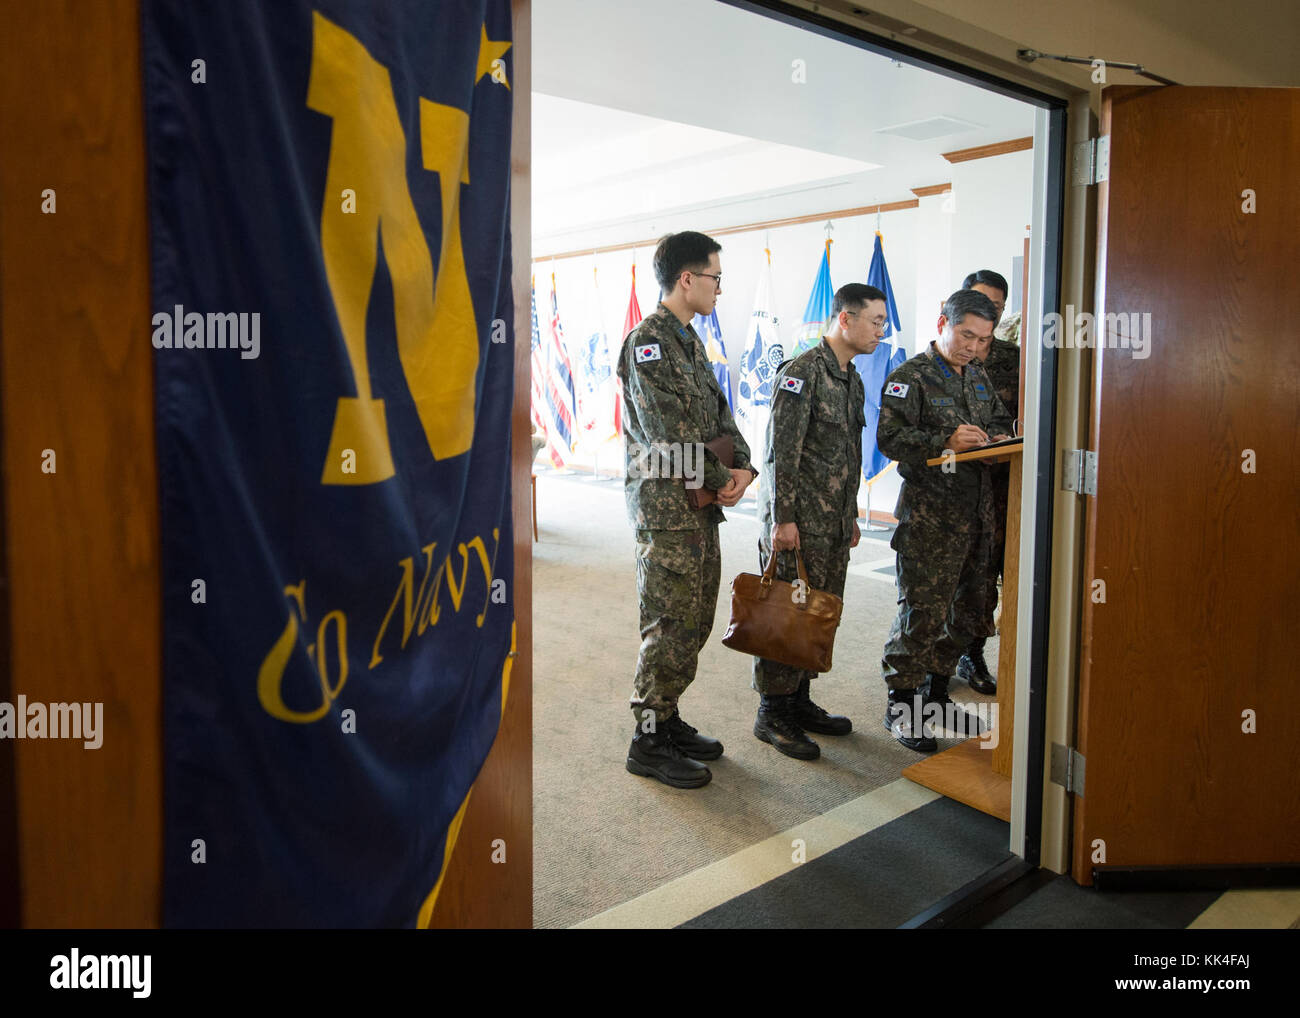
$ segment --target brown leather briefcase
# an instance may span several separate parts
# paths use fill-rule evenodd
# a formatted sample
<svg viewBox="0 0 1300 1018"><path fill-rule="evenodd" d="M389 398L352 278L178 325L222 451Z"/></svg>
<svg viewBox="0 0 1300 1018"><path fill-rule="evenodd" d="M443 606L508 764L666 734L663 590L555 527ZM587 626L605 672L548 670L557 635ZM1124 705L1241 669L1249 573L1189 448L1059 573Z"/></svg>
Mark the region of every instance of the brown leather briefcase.
<svg viewBox="0 0 1300 1018"><path fill-rule="evenodd" d="M763 576L741 572L733 581L731 619L721 642L729 648L805 670L824 672L831 669L833 645L842 610L841 597L809 587L801 552L795 549L801 588L796 588L795 584L774 579L778 552L773 551Z"/></svg>
<svg viewBox="0 0 1300 1018"><path fill-rule="evenodd" d="M711 441L704 443L704 447L714 452L725 467L731 469L734 462L734 441L729 435L723 435ZM701 509L716 501L716 491L702 487L695 488L686 488L688 501L692 509ZM702 461L699 468L703 469Z"/></svg>

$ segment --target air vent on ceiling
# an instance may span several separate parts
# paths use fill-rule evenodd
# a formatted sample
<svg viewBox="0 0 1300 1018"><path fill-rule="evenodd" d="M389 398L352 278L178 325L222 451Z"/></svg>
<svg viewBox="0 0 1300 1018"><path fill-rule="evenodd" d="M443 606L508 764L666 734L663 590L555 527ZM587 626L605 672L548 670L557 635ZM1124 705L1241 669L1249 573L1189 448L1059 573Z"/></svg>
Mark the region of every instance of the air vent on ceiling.
<svg viewBox="0 0 1300 1018"><path fill-rule="evenodd" d="M945 116L940 116L875 130L877 134L892 135L918 141L924 141L960 133L984 126L971 122Z"/></svg>

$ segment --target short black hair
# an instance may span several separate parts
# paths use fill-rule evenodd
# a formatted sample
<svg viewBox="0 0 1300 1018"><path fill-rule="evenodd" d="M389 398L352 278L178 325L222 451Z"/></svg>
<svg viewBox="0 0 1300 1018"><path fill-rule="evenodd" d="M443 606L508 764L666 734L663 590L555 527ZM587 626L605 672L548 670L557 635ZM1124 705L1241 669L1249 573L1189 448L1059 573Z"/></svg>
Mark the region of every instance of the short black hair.
<svg viewBox="0 0 1300 1018"><path fill-rule="evenodd" d="M968 289L962 289L953 293L945 302L941 313L953 327L959 325L966 315L972 314L997 325L998 317L996 309L989 297L979 291Z"/></svg>
<svg viewBox="0 0 1300 1018"><path fill-rule="evenodd" d="M843 286L835 292L832 305L832 316L837 316L842 310L858 311L868 303L876 300L887 301L886 296L882 291L871 285L859 283L851 283Z"/></svg>
<svg viewBox="0 0 1300 1018"><path fill-rule="evenodd" d="M969 289L978 284L989 286L1001 290L1005 298L1010 294L1006 279L1000 274L990 269L983 269L972 273L966 277L962 285L963 289Z"/></svg>
<svg viewBox="0 0 1300 1018"><path fill-rule="evenodd" d="M666 235L659 240L653 259L655 275L664 294L671 293L681 272L685 270L695 271L706 267L712 254L721 250L721 245L707 235L692 230L679 233Z"/></svg>

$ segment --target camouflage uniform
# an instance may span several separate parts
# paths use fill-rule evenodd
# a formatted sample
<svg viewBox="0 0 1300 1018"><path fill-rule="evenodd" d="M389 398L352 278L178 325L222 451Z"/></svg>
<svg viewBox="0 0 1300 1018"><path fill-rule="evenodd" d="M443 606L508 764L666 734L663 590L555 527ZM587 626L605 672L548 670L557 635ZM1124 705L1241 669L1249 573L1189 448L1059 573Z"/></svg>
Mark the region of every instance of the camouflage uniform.
<svg viewBox="0 0 1300 1018"><path fill-rule="evenodd" d="M765 467L760 485L760 569L765 569L771 553L773 524L794 522L798 526L801 549L809 585L842 597L856 519L864 419L864 386L852 362L843 369L825 338L815 347L782 364L773 391L772 411L768 422ZM762 695L784 695L796 692L802 680L818 674L755 657L752 686ZM779 552L777 578L791 582L798 576L794 551Z"/></svg>
<svg viewBox="0 0 1300 1018"><path fill-rule="evenodd" d="M998 580L1001 575L1005 553L1006 525L1010 468L1010 463L998 463L990 467L994 506L994 532L989 563L982 592L980 624L974 634L977 638L992 636L995 632L993 617L998 597ZM1020 362L1021 352L1019 346L1002 338L994 338L983 364L995 392L1011 416L1017 415L1019 404Z"/></svg>
<svg viewBox="0 0 1300 1018"><path fill-rule="evenodd" d="M979 461L956 463L952 471L926 465L927 459L943 455L945 442L961 423L974 424L989 434L1010 433L1012 422L979 362L971 361L960 374L943 360L934 344L899 367L885 381L877 437L878 448L887 456L898 461L903 484L895 512L900 522L890 544L897 554L899 609L884 650L882 669L887 688L905 690L924 686L926 672L950 676L959 656L971 642L983 616L983 579L994 530L992 486L989 467Z"/></svg>
<svg viewBox="0 0 1300 1018"><path fill-rule="evenodd" d="M726 518L716 503L697 511L689 506L683 477L648 477L638 454L658 442L694 446L727 434L734 440L734 468L751 470L749 449L739 431L697 333L662 304L629 334L623 345L617 370L624 394L623 422L627 471L625 494L629 520L635 530L641 641L631 704L639 722L644 708L652 710L660 722L672 716L678 699L695 677L697 658L712 629L721 570L717 525ZM731 474L712 452L702 451L702 487L718 490L730 482Z"/></svg>
<svg viewBox="0 0 1300 1018"><path fill-rule="evenodd" d="M1004 318L994 330L995 338L1008 341L1018 345L1022 319L1022 313L1018 311ZM1016 409L1008 405L1009 410Z"/></svg>
<svg viewBox="0 0 1300 1018"><path fill-rule="evenodd" d="M1008 412L1013 416L1018 412L1019 400L1020 366L1021 351L1019 346L1013 342L999 338L994 338L982 365L992 384L995 392Z"/></svg>

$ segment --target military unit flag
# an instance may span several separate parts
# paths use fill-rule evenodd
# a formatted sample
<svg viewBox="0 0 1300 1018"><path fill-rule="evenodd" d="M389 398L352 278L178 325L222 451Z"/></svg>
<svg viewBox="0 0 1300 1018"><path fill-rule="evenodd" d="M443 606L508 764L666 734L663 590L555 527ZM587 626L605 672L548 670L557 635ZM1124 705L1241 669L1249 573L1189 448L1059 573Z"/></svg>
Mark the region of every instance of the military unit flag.
<svg viewBox="0 0 1300 1018"><path fill-rule="evenodd" d="M825 248L803 316L803 320L796 335L793 356L815 346L823 334L827 322L831 314L834 290L831 280L829 261L830 248L833 241L828 238L825 243Z"/></svg>
<svg viewBox="0 0 1300 1018"><path fill-rule="evenodd" d="M765 250L766 259L761 271L741 362L736 409L736 421L757 463L765 456L766 430L777 369L784 358L784 350L778 331L778 320L772 309L771 284L771 250Z"/></svg>
<svg viewBox="0 0 1300 1018"><path fill-rule="evenodd" d="M581 433L595 443L602 443L617 434L613 429L613 417L615 362L603 323L596 271L593 266L592 287L588 294L584 333L585 337L578 351L576 367L579 416L581 423Z"/></svg>
<svg viewBox="0 0 1300 1018"><path fill-rule="evenodd" d="M729 365L715 308L708 316L697 314L693 317L692 325L704 344L705 350L719 385L727 399L728 405L734 407L735 403Z"/></svg>
<svg viewBox="0 0 1300 1018"><path fill-rule="evenodd" d="M546 366L545 350L540 333L536 303L535 276L530 283L531 326L530 363L530 409L532 424L536 430L546 432L546 405L545 388Z"/></svg>

